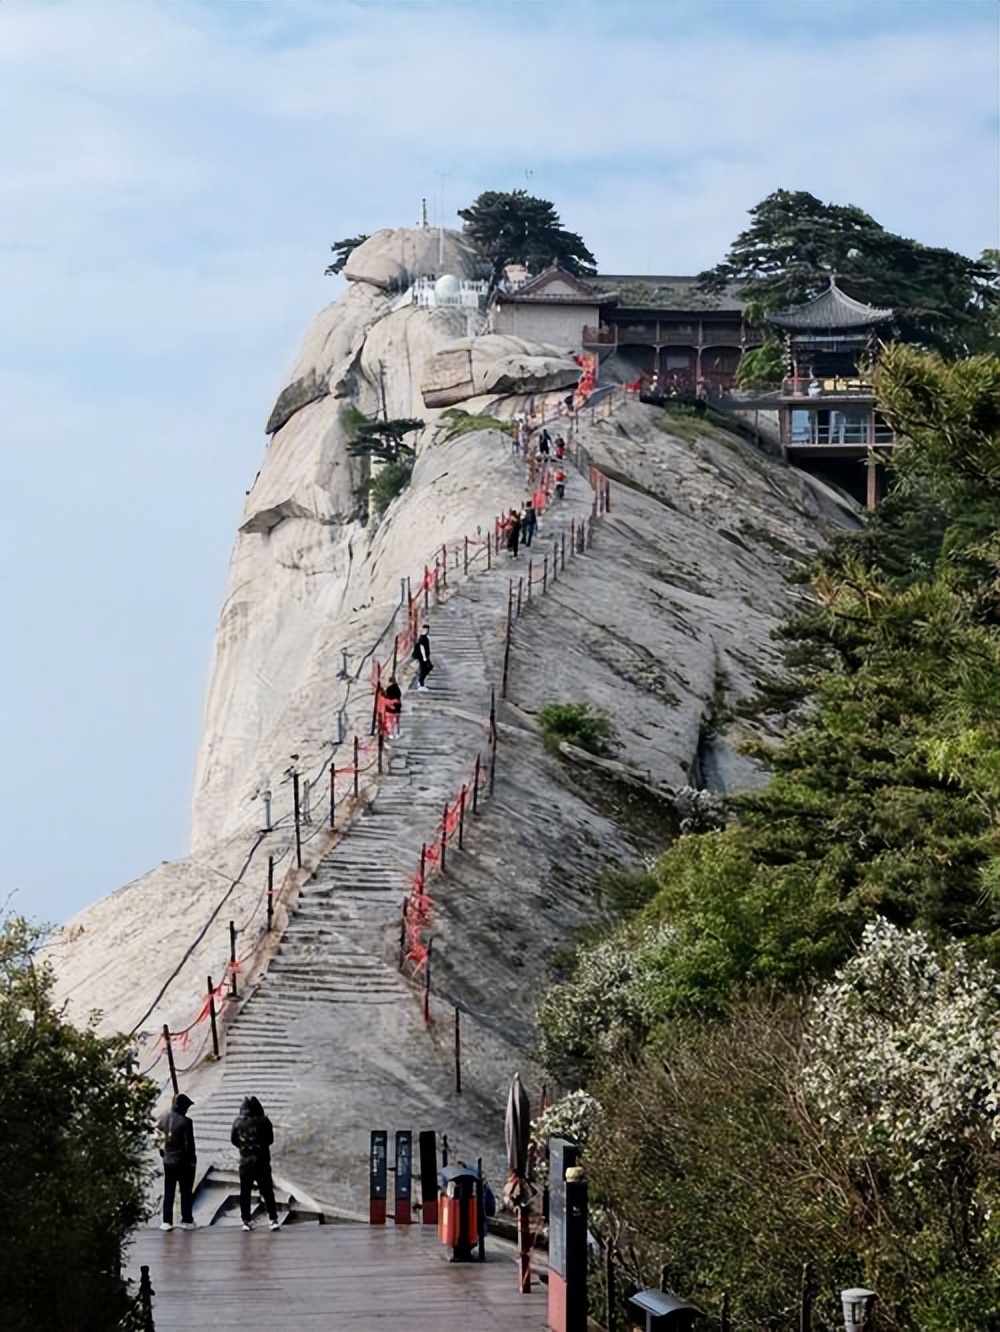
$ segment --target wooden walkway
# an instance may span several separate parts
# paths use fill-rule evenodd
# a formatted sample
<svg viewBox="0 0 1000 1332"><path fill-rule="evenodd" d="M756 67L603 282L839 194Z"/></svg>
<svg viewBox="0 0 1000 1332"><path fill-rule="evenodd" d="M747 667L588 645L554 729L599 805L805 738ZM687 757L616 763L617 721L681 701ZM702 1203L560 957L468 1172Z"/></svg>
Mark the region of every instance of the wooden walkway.
<svg viewBox="0 0 1000 1332"><path fill-rule="evenodd" d="M128 1274L138 1280L140 1265L148 1265L154 1291L153 1312L156 1332L272 1332L286 1328L301 1332L473 1332L539 1332L546 1327L546 1287L535 1279L531 1295L519 1296L514 1249L490 1240L485 1264L451 1264L450 1251L439 1244L432 1228L331 1224L287 1225L277 1232L214 1227L192 1232L145 1229L138 1233L129 1254Z"/></svg>

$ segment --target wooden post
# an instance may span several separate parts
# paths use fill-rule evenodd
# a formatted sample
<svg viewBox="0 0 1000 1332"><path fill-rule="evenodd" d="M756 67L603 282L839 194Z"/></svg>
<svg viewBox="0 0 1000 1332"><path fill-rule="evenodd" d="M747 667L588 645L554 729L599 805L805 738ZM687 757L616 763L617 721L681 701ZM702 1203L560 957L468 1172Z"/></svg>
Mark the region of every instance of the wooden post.
<svg viewBox="0 0 1000 1332"><path fill-rule="evenodd" d="M442 578L443 586L447 587L447 549L446 545L442 545Z"/></svg>
<svg viewBox="0 0 1000 1332"><path fill-rule="evenodd" d="M527 1207L520 1206L516 1209L517 1223L518 1281L520 1294L531 1294L531 1245L529 1219L529 1211Z"/></svg>
<svg viewBox="0 0 1000 1332"><path fill-rule="evenodd" d="M564 572L565 569L565 561L566 549L565 534L564 530L561 534L561 567Z"/></svg>
<svg viewBox="0 0 1000 1332"><path fill-rule="evenodd" d="M356 734L353 743L353 787L355 798L359 793L359 740Z"/></svg>
<svg viewBox="0 0 1000 1332"><path fill-rule="evenodd" d="M605 1243L605 1317L606 1325L609 1331L615 1327L615 1280L613 1247L609 1238Z"/></svg>
<svg viewBox="0 0 1000 1332"><path fill-rule="evenodd" d="M378 733L377 740L377 771L379 775L383 775L384 738L384 732L380 726Z"/></svg>
<svg viewBox="0 0 1000 1332"><path fill-rule="evenodd" d="M507 698L509 665L511 640L511 629L513 602L513 583L511 578L509 581L508 608L506 627L505 646L501 690L501 698Z"/></svg>
<svg viewBox="0 0 1000 1332"><path fill-rule="evenodd" d="M391 674L393 678L396 676L398 664L398 655L399 637L398 633L394 636L393 649L392 670Z"/></svg>
<svg viewBox="0 0 1000 1332"><path fill-rule="evenodd" d="M406 956L407 932L407 917L409 900L409 896L404 896L402 904L400 931L398 969L402 972Z"/></svg>
<svg viewBox="0 0 1000 1332"><path fill-rule="evenodd" d="M605 481L605 513L609 513L611 508L610 503L610 482L607 478Z"/></svg>
<svg viewBox="0 0 1000 1332"><path fill-rule="evenodd" d="M214 1058L219 1059L219 1047L214 990L211 974L207 978L209 1011Z"/></svg>
<svg viewBox="0 0 1000 1332"><path fill-rule="evenodd" d="M571 519L571 550L574 555L576 552L576 528L575 519Z"/></svg>
<svg viewBox="0 0 1000 1332"><path fill-rule="evenodd" d="M230 944L231 997L235 999L238 997L236 972L237 968L236 947L236 929L234 920L229 922Z"/></svg>
<svg viewBox="0 0 1000 1332"><path fill-rule="evenodd" d="M175 1097L179 1091L178 1083L170 1036L168 1024L164 1024L162 1028L162 1034L165 1044L171 1081Z"/></svg>
<svg viewBox="0 0 1000 1332"><path fill-rule="evenodd" d="M269 934L273 928L273 896L274 874L274 856L269 854L268 861L267 902L267 929Z"/></svg>
<svg viewBox="0 0 1000 1332"><path fill-rule="evenodd" d="M474 770L473 797L473 814L478 814L478 796L481 760L480 755L477 751Z"/></svg>
<svg viewBox="0 0 1000 1332"><path fill-rule="evenodd" d="M469 543L467 534L464 538L464 567L463 571L466 576L468 574L469 554L468 556Z"/></svg>
<svg viewBox="0 0 1000 1332"><path fill-rule="evenodd" d="M292 773L295 835L296 857L297 867L302 868L301 832L300 779L297 770Z"/></svg>
<svg viewBox="0 0 1000 1332"><path fill-rule="evenodd" d="M463 784L460 794L459 809L458 846L460 850L464 849L464 822L467 788L466 784Z"/></svg>
<svg viewBox="0 0 1000 1332"><path fill-rule="evenodd" d="M419 877L420 879L421 893L424 889L426 854L426 843L422 843L420 859L420 870Z"/></svg>
<svg viewBox="0 0 1000 1332"><path fill-rule="evenodd" d="M529 557L528 569L527 590L527 600L530 604L531 598L533 577L532 566L532 561Z"/></svg>
<svg viewBox="0 0 1000 1332"><path fill-rule="evenodd" d="M816 1291L814 1281L812 1263L808 1260L802 1267L799 1321L799 1332L811 1332L812 1324L812 1309Z"/></svg>
<svg viewBox="0 0 1000 1332"><path fill-rule="evenodd" d="M439 599L440 569L440 562L438 557L435 557L434 576L434 585L435 599Z"/></svg>
<svg viewBox="0 0 1000 1332"><path fill-rule="evenodd" d="M495 785L495 777L497 742L497 733L495 725L492 732L490 773L489 786L489 793L493 796Z"/></svg>
<svg viewBox="0 0 1000 1332"><path fill-rule="evenodd" d="M425 964L425 970L423 1004L423 1015L425 1024L431 1025L430 1006L432 961L433 936L428 942Z"/></svg>
<svg viewBox="0 0 1000 1332"><path fill-rule="evenodd" d="M517 617L520 618L522 611L523 576L519 576L517 600Z"/></svg>
<svg viewBox="0 0 1000 1332"><path fill-rule="evenodd" d="M406 595L408 614L408 618L411 618L413 613L413 601L410 577L406 576Z"/></svg>
<svg viewBox="0 0 1000 1332"><path fill-rule="evenodd" d="M460 1095L462 1090L461 1081L461 1048L460 1025L460 1009L456 1006L454 1012L454 1051L455 1073L455 1094ZM447 1142L445 1138L444 1153L447 1153ZM444 1154L443 1164L447 1164L447 1158Z"/></svg>
<svg viewBox="0 0 1000 1332"><path fill-rule="evenodd" d="M330 771L330 828L335 829L335 802L336 798L335 791L336 770L335 758L331 760Z"/></svg>
<svg viewBox="0 0 1000 1332"><path fill-rule="evenodd" d="M547 593L548 569L548 557L546 556L543 561L543 594Z"/></svg>
<svg viewBox="0 0 1000 1332"><path fill-rule="evenodd" d="M557 581L558 567L558 538L553 538L552 569L552 580L554 584Z"/></svg>
<svg viewBox="0 0 1000 1332"><path fill-rule="evenodd" d="M487 559L487 570L491 569L492 565L491 556L491 534L488 530L487 535L486 547Z"/></svg>
<svg viewBox="0 0 1000 1332"><path fill-rule="evenodd" d="M440 853L439 860L441 872L445 873L446 867L447 831L448 805L446 800L442 818L440 838Z"/></svg>

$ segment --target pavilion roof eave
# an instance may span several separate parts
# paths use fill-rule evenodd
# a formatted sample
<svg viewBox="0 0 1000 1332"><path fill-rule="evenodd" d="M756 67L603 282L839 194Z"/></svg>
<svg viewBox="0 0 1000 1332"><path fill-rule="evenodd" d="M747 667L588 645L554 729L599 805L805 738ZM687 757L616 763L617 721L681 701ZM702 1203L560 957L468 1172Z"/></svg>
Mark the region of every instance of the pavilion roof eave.
<svg viewBox="0 0 1000 1332"><path fill-rule="evenodd" d="M835 278L831 275L828 289L804 304L781 311L775 311L766 315L768 322L788 331L826 331L860 329L892 320L894 310L870 306L847 296L837 285Z"/></svg>

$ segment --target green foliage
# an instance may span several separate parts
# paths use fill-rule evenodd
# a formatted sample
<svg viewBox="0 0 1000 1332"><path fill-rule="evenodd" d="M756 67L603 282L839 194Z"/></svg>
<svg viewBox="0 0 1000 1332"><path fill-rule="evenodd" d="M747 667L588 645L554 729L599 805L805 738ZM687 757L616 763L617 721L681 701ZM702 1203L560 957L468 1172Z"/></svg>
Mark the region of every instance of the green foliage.
<svg viewBox="0 0 1000 1332"><path fill-rule="evenodd" d="M481 431L493 430L512 438L517 437L517 424L512 421L506 421L487 414L474 414L457 407L452 407L441 412L441 419L437 428L438 436L444 443L464 435Z"/></svg>
<svg viewBox="0 0 1000 1332"><path fill-rule="evenodd" d="M878 371L879 399L904 441L895 459L896 488L860 534L844 536L815 564L813 605L784 631L789 676L775 702L796 724L775 748L757 750L774 772L768 786L730 801L741 822L722 831L680 838L654 866L659 892L639 914L602 942L579 950L576 970L539 1007L545 1052L553 1067L583 1078L605 1108L586 1160L611 1235L635 1258L634 1277L650 1285L664 1263L672 1287L710 1309L729 1291L736 1329L792 1327L801 1263L812 1260L822 1296L816 1315L824 1327L837 1322L830 1294L851 1280L877 1289L884 1328L998 1331L992 1278L1000 1246L1000 1195L988 1120L995 1115L996 974L977 961L996 947L1000 749L996 729L1000 631L996 611L998 362L985 356L956 363L890 347Z"/></svg>
<svg viewBox="0 0 1000 1332"><path fill-rule="evenodd" d="M596 273L596 261L580 236L563 228L559 216L550 202L528 195L524 189L508 192L485 191L467 208L458 210L468 236L491 265L491 289L498 284L507 265L513 263L523 264L532 273L538 273L556 262L573 274L590 275Z"/></svg>
<svg viewBox="0 0 1000 1332"><path fill-rule="evenodd" d="M785 350L777 339L769 337L760 347L752 349L743 353L736 371L736 385L741 388L760 389L779 386L785 373Z"/></svg>
<svg viewBox="0 0 1000 1332"><path fill-rule="evenodd" d="M871 217L857 206L825 204L806 191L777 190L750 211L751 225L737 237L724 261L700 276L710 291L739 281L752 304L751 314L759 321L764 312L805 302L826 289L831 272L849 295L878 307L893 309L899 334L907 341L922 343L956 357L972 351L998 350L995 334L1000 308L1000 286L995 266L937 247L929 247L886 231Z"/></svg>
<svg viewBox="0 0 1000 1332"><path fill-rule="evenodd" d="M543 1062L566 1083L585 1081L608 1062L638 1053L652 1020L650 967L670 945L673 931L648 928L637 933L612 938L580 951L572 981L548 989L536 1013Z"/></svg>
<svg viewBox="0 0 1000 1332"><path fill-rule="evenodd" d="M128 1313L127 1288L119 1274L124 1245L130 1232L146 1218L147 1150L155 1087L135 1076L124 1038L101 1039L92 1029L77 1030L52 1005L50 971L36 956L40 933L21 917L5 919L0 940L0 1268L4 1328L14 1332L36 1332L39 1328L107 1329Z"/></svg>
<svg viewBox="0 0 1000 1332"><path fill-rule="evenodd" d="M340 240L333 243L331 249L335 256L335 261L325 269L324 275L336 275L341 272L353 251L370 238L366 233L354 237Z"/></svg>
<svg viewBox="0 0 1000 1332"><path fill-rule="evenodd" d="M561 741L566 741L592 754L598 755L608 752L608 743L613 733L612 722L603 714L592 712L586 703L554 703L543 708L539 715L539 721L547 744L556 752Z"/></svg>
<svg viewBox="0 0 1000 1332"><path fill-rule="evenodd" d="M355 405L348 405L341 414L341 421L346 434L348 451L354 456L374 457L395 465L405 458L412 458L415 454L415 448L406 442L405 437L424 428L424 420L415 418L396 418L385 420L378 418L367 418Z"/></svg>
<svg viewBox="0 0 1000 1332"><path fill-rule="evenodd" d="M407 486L411 477L413 464L411 459L405 459L397 463L389 463L382 467L370 480L368 490L372 507L376 513L382 514L389 505Z"/></svg>

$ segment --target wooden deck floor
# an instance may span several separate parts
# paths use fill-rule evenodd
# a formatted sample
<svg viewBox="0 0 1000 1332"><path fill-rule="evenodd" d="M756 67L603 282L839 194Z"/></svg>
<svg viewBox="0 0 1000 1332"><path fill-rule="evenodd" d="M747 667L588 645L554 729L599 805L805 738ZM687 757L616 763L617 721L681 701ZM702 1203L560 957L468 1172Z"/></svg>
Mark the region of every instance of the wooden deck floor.
<svg viewBox="0 0 1000 1332"><path fill-rule="evenodd" d="M485 1264L454 1265L429 1227L288 1225L275 1234L265 1229L208 1228L194 1232L142 1230L129 1253L129 1274L137 1279L141 1265L148 1264L154 1292L155 1332L273 1332L284 1327L299 1332L367 1332L368 1328L382 1332L539 1332L546 1327L546 1288L535 1279L531 1295L519 1296L514 1250L490 1241Z"/></svg>

